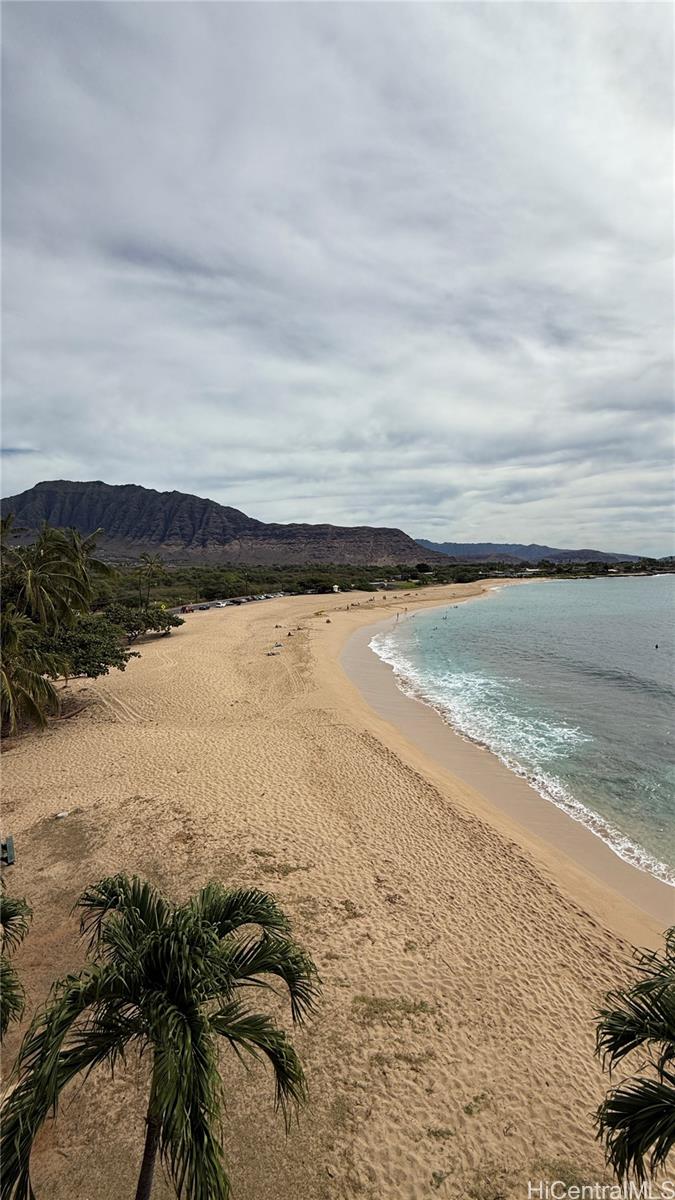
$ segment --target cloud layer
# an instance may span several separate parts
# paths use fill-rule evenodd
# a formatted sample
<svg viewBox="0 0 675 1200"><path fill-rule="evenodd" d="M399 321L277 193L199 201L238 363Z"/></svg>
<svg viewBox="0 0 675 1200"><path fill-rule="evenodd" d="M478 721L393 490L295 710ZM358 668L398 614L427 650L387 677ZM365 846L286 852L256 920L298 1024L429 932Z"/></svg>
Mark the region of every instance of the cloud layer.
<svg viewBox="0 0 675 1200"><path fill-rule="evenodd" d="M530 541L669 554L672 523L672 17L668 6L655 4L414 4L62 3L4 5L4 495L46 478L97 478L204 494L264 520L391 524L432 539Z"/></svg>

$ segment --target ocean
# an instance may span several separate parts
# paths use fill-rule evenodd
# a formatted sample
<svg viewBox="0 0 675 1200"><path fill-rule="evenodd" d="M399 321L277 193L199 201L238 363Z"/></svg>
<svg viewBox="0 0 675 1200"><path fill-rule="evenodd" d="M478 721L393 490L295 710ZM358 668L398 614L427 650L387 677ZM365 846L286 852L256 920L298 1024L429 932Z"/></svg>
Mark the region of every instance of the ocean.
<svg viewBox="0 0 675 1200"><path fill-rule="evenodd" d="M536 582L493 589L485 598L414 614L371 639L371 648L393 668L400 688L432 706L461 735L490 749L506 766L528 780L542 796L591 829L623 859L675 886L675 759L673 753L673 727L675 723L675 575Z"/></svg>

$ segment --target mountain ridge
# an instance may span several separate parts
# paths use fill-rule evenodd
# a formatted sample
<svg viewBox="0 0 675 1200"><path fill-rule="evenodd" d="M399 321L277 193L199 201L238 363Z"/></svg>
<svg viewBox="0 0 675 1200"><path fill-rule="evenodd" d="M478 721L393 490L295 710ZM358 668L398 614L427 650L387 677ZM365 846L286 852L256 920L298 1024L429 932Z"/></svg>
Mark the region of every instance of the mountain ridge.
<svg viewBox="0 0 675 1200"><path fill-rule="evenodd" d="M98 544L103 557L123 561L147 552L159 552L168 561L210 561L272 565L307 565L313 563L376 565L414 564L422 558L418 544L400 529L364 526L350 527L327 525L264 523L232 507L179 491L161 492L134 484L112 485L99 481L45 480L17 495L1 500L2 516L14 512L15 526L33 534L45 520L56 526L75 528L86 535L101 527L104 531Z"/></svg>
<svg viewBox="0 0 675 1200"><path fill-rule="evenodd" d="M413 539L398 528L299 523L265 523L235 508L177 490L163 492L137 484L110 485L101 480L83 481L55 480L41 482L19 494L1 500L2 516L14 512L16 527L31 535L46 521L55 526L76 528L85 535L103 527L99 548L102 556L117 561L136 559L144 552L160 552L167 562L195 561L265 565L355 564L372 566L411 565L425 557L431 566L459 562L502 562L506 564L537 563L545 558L555 563L596 562L610 563L639 561L640 556L586 549L573 550L536 544L435 542L423 538Z"/></svg>
<svg viewBox="0 0 675 1200"><path fill-rule="evenodd" d="M440 553L461 561L479 561L522 562L537 563L545 559L554 563L595 562L622 562L639 561L642 556L600 551L592 549L570 550L532 543L528 545L522 544L433 542L426 539L415 539L420 548Z"/></svg>

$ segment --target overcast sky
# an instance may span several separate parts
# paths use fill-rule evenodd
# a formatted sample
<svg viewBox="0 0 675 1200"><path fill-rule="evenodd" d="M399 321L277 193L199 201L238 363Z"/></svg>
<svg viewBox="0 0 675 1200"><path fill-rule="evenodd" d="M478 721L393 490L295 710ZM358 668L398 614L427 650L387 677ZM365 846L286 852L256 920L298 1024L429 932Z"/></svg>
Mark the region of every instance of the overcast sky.
<svg viewBox="0 0 675 1200"><path fill-rule="evenodd" d="M534 541L626 551L670 553L673 395L672 196L673 39L671 5L643 3L272 3L4 3L4 495L46 478L94 479L195 492L265 519L394 525L436 540Z"/></svg>

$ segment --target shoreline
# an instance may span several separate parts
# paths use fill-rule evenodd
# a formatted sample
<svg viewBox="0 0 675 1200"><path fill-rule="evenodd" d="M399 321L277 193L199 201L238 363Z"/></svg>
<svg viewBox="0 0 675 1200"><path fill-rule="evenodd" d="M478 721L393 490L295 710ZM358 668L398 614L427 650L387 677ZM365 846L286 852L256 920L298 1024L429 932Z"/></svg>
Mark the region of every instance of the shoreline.
<svg viewBox="0 0 675 1200"><path fill-rule="evenodd" d="M321 974L322 994L315 1020L293 1034L311 1087L311 1102L288 1137L274 1112L270 1074L260 1065L247 1070L226 1053L227 1088L237 1097L228 1112L223 1145L237 1200L408 1199L433 1193L441 1200L465 1200L493 1176L506 1200L519 1200L561 1148L584 1178L602 1177L603 1159L590 1115L608 1086L594 1051L595 1017L606 993L628 976L632 945L659 947L664 924L497 807L374 707L344 668L345 648L389 671L363 644L380 618L486 595L500 580L425 588L422 594L362 593L294 597L192 614L173 636L148 641L124 673L69 684L76 701L89 703L76 717L15 741L3 760L3 825L15 838L16 862L7 878L12 895L25 896L34 912L31 930L13 959L28 994L24 1022L9 1029L3 1048L9 1065L31 1014L44 1002L54 979L80 969L84 953L71 907L88 884L120 871L147 879L172 899L184 900L215 878L227 886L272 891ZM146 1065L131 1063L114 1077L99 1069L68 1097L68 1109L39 1140L31 1157L35 1191L58 1200L91 1194L106 1200L133 1193L147 1107ZM451 732L430 709L403 696L391 678L372 687L417 709L446 743ZM525 785L483 751L510 781Z"/></svg>
<svg viewBox="0 0 675 1200"><path fill-rule="evenodd" d="M372 709L434 762L457 780L473 789L490 808L518 826L527 839L534 836L549 852L563 853L575 868L580 868L602 887L607 887L665 927L675 920L675 887L626 861L594 831L538 792L526 779L507 767L489 748L464 737L425 699L408 694L399 687L394 668L369 647L373 637L393 626L396 617L392 616L359 629L346 641L340 656L341 666ZM489 598L491 590L514 585L516 581L497 580L477 595L434 601L433 608ZM406 620L413 616L412 612L404 615Z"/></svg>

